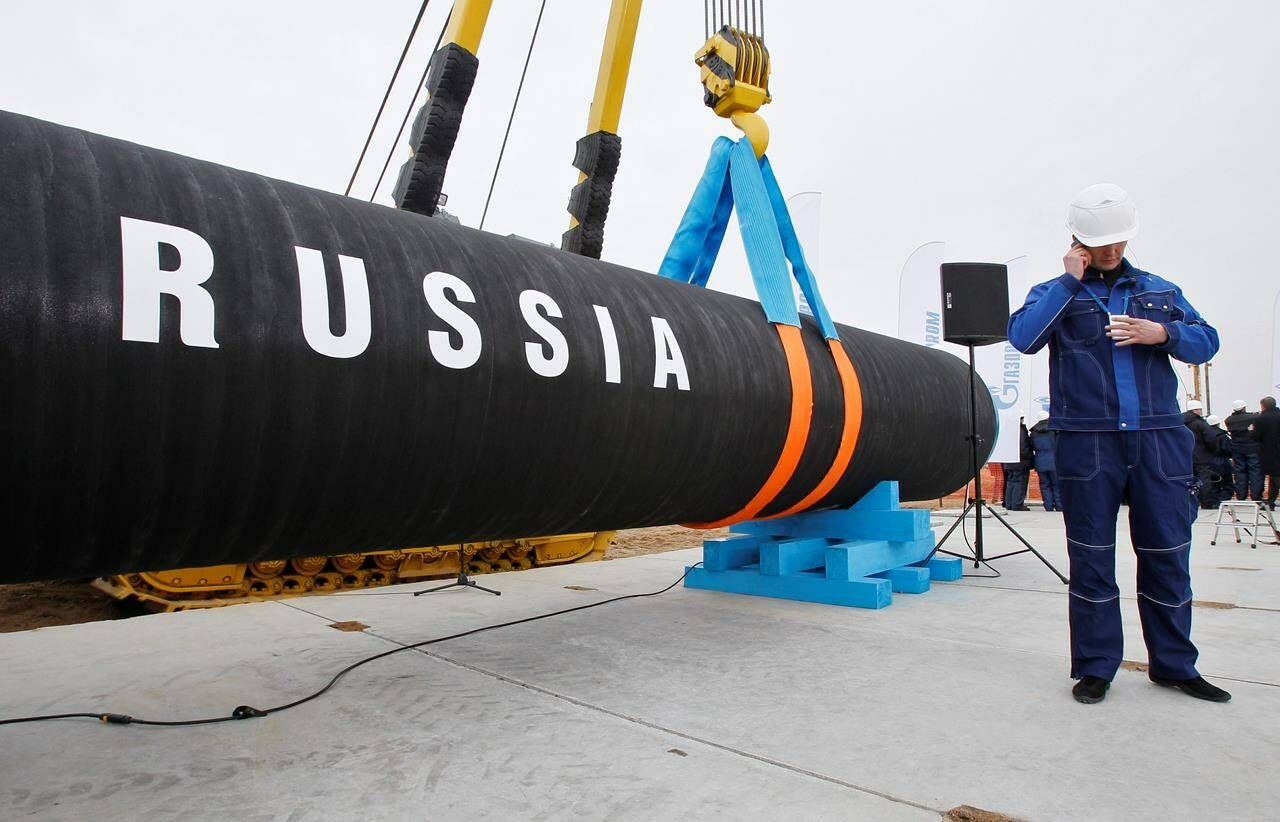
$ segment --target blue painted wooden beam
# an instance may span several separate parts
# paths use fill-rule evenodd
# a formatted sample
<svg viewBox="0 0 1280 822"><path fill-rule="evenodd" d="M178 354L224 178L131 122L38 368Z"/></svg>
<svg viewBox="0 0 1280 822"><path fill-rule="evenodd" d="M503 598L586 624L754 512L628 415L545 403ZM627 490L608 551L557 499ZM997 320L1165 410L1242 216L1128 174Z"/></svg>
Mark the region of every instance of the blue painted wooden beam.
<svg viewBox="0 0 1280 822"><path fill-rule="evenodd" d="M790 539L761 543L759 558L761 573L773 576L785 575L822 568L826 561L827 547L830 543L826 538L811 538L807 539Z"/></svg>
<svg viewBox="0 0 1280 822"><path fill-rule="evenodd" d="M848 540L864 538L873 534L875 538L896 542L908 542L931 536L928 511L923 509L878 510L859 510L855 508L810 512L778 519L747 522L732 526L731 530L737 533L767 536L785 535L791 537L823 537Z"/></svg>
<svg viewBox="0 0 1280 822"><path fill-rule="evenodd" d="M746 536L704 541L704 567L709 570L716 571L728 570L758 563L761 538L753 536Z"/></svg>
<svg viewBox="0 0 1280 822"><path fill-rule="evenodd" d="M690 568L685 580L685 587L690 588L854 607L878 609L890 605L892 597L891 582L887 579L868 578L842 581L828 579L820 574L805 572L787 576L769 576L750 570L708 571L703 568Z"/></svg>
<svg viewBox="0 0 1280 822"><path fill-rule="evenodd" d="M941 581L954 581L963 578L963 564L961 559L957 558L934 556L923 566L928 568L932 580Z"/></svg>
<svg viewBox="0 0 1280 822"><path fill-rule="evenodd" d="M833 579L854 579L879 573L894 568L919 563L933 548L932 536L907 542L892 542L884 540L852 540L829 546L826 551L826 575Z"/></svg>
<svg viewBox="0 0 1280 822"><path fill-rule="evenodd" d="M849 510L900 510L900 487L898 482L880 482L866 494L849 507Z"/></svg>
<svg viewBox="0 0 1280 822"><path fill-rule="evenodd" d="M873 575L878 578L884 578L890 581L893 593L924 593L930 589L930 572L927 567L913 566L906 566L893 568Z"/></svg>

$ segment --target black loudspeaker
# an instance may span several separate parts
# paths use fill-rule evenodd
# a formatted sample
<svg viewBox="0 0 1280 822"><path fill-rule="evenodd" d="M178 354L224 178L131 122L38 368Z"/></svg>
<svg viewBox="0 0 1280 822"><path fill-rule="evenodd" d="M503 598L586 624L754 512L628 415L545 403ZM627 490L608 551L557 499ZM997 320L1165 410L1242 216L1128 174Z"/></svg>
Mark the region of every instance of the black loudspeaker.
<svg viewBox="0 0 1280 822"><path fill-rule="evenodd" d="M1009 314L1008 281L1007 266L1003 264L981 263L943 263L940 269L943 315L943 336L945 341L962 345L982 346L1005 341Z"/></svg>

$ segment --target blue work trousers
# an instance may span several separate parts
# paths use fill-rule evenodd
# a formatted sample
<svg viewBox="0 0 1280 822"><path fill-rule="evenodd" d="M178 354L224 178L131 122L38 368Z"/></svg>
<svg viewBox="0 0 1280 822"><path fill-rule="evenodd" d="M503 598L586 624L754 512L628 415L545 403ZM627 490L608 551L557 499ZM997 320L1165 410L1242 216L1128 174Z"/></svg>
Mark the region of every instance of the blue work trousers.
<svg viewBox="0 0 1280 822"><path fill-rule="evenodd" d="M1025 469L1016 467L1012 468L1005 466L1004 471L1004 481L1003 506L1007 509L1018 509L1024 506L1028 486L1029 472Z"/></svg>
<svg viewBox="0 0 1280 822"><path fill-rule="evenodd" d="M1192 523L1196 515L1198 482L1191 466L1194 435L1184 426L1133 432L1060 432L1057 445L1057 468L1070 560L1069 611L1073 678L1093 676L1111 681L1123 658L1121 610L1115 575L1116 520L1122 500L1128 499L1130 534L1137 557L1137 588L1138 609L1153 676L1184 680L1198 676L1195 665L1199 653L1190 638L1192 614L1189 562Z"/></svg>
<svg viewBox="0 0 1280 822"><path fill-rule="evenodd" d="M1256 449L1234 451L1232 456L1235 479L1236 498L1240 500L1262 500L1264 487L1263 476L1261 469L1260 452Z"/></svg>
<svg viewBox="0 0 1280 822"><path fill-rule="evenodd" d="M1056 471L1041 471L1037 469L1042 500L1045 511L1052 511L1061 510L1061 504Z"/></svg>

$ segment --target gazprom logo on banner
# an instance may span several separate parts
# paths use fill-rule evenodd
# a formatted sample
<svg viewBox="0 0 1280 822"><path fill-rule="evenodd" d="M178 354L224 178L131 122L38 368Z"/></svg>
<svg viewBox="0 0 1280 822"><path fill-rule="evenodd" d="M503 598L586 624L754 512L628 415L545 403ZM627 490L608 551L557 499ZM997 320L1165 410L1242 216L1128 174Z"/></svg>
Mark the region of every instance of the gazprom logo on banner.
<svg viewBox="0 0 1280 822"><path fill-rule="evenodd" d="M995 405L998 410L1006 410L1014 407L1020 403L1020 381L1022 361L1020 352L1007 342L1004 345L1003 366L1001 372L1001 383L997 385L988 385Z"/></svg>
<svg viewBox="0 0 1280 822"><path fill-rule="evenodd" d="M939 312L935 311L925 311L924 333L923 337L924 345L929 347L938 346L941 342L941 316Z"/></svg>

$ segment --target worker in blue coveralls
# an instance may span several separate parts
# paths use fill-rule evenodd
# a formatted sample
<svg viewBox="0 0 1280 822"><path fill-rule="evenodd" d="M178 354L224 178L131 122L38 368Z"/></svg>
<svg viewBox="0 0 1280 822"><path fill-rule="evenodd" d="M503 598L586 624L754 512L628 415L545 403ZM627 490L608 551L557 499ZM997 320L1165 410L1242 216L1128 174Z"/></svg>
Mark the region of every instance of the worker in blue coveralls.
<svg viewBox="0 0 1280 822"><path fill-rule="evenodd" d="M1192 466L1193 434L1182 424L1177 381L1169 357L1188 363L1207 363L1219 349L1218 332L1191 306L1175 283L1133 267L1124 257L1127 242L1138 233L1138 213L1130 196L1116 184L1097 184L1080 191L1069 207L1067 224L1073 235L1062 275L1032 288L1023 307L1010 317L1007 337L1021 351L1030 355L1049 345L1051 425L1058 433L1055 457L1070 560L1069 613L1074 698L1085 704L1102 702L1123 658L1121 611L1115 575L1116 524L1122 500L1128 498L1130 532L1137 559L1138 608L1148 653L1150 681L1202 699L1226 703L1231 695L1204 680L1196 670L1197 650L1190 637L1192 614L1189 556L1198 485Z"/></svg>

